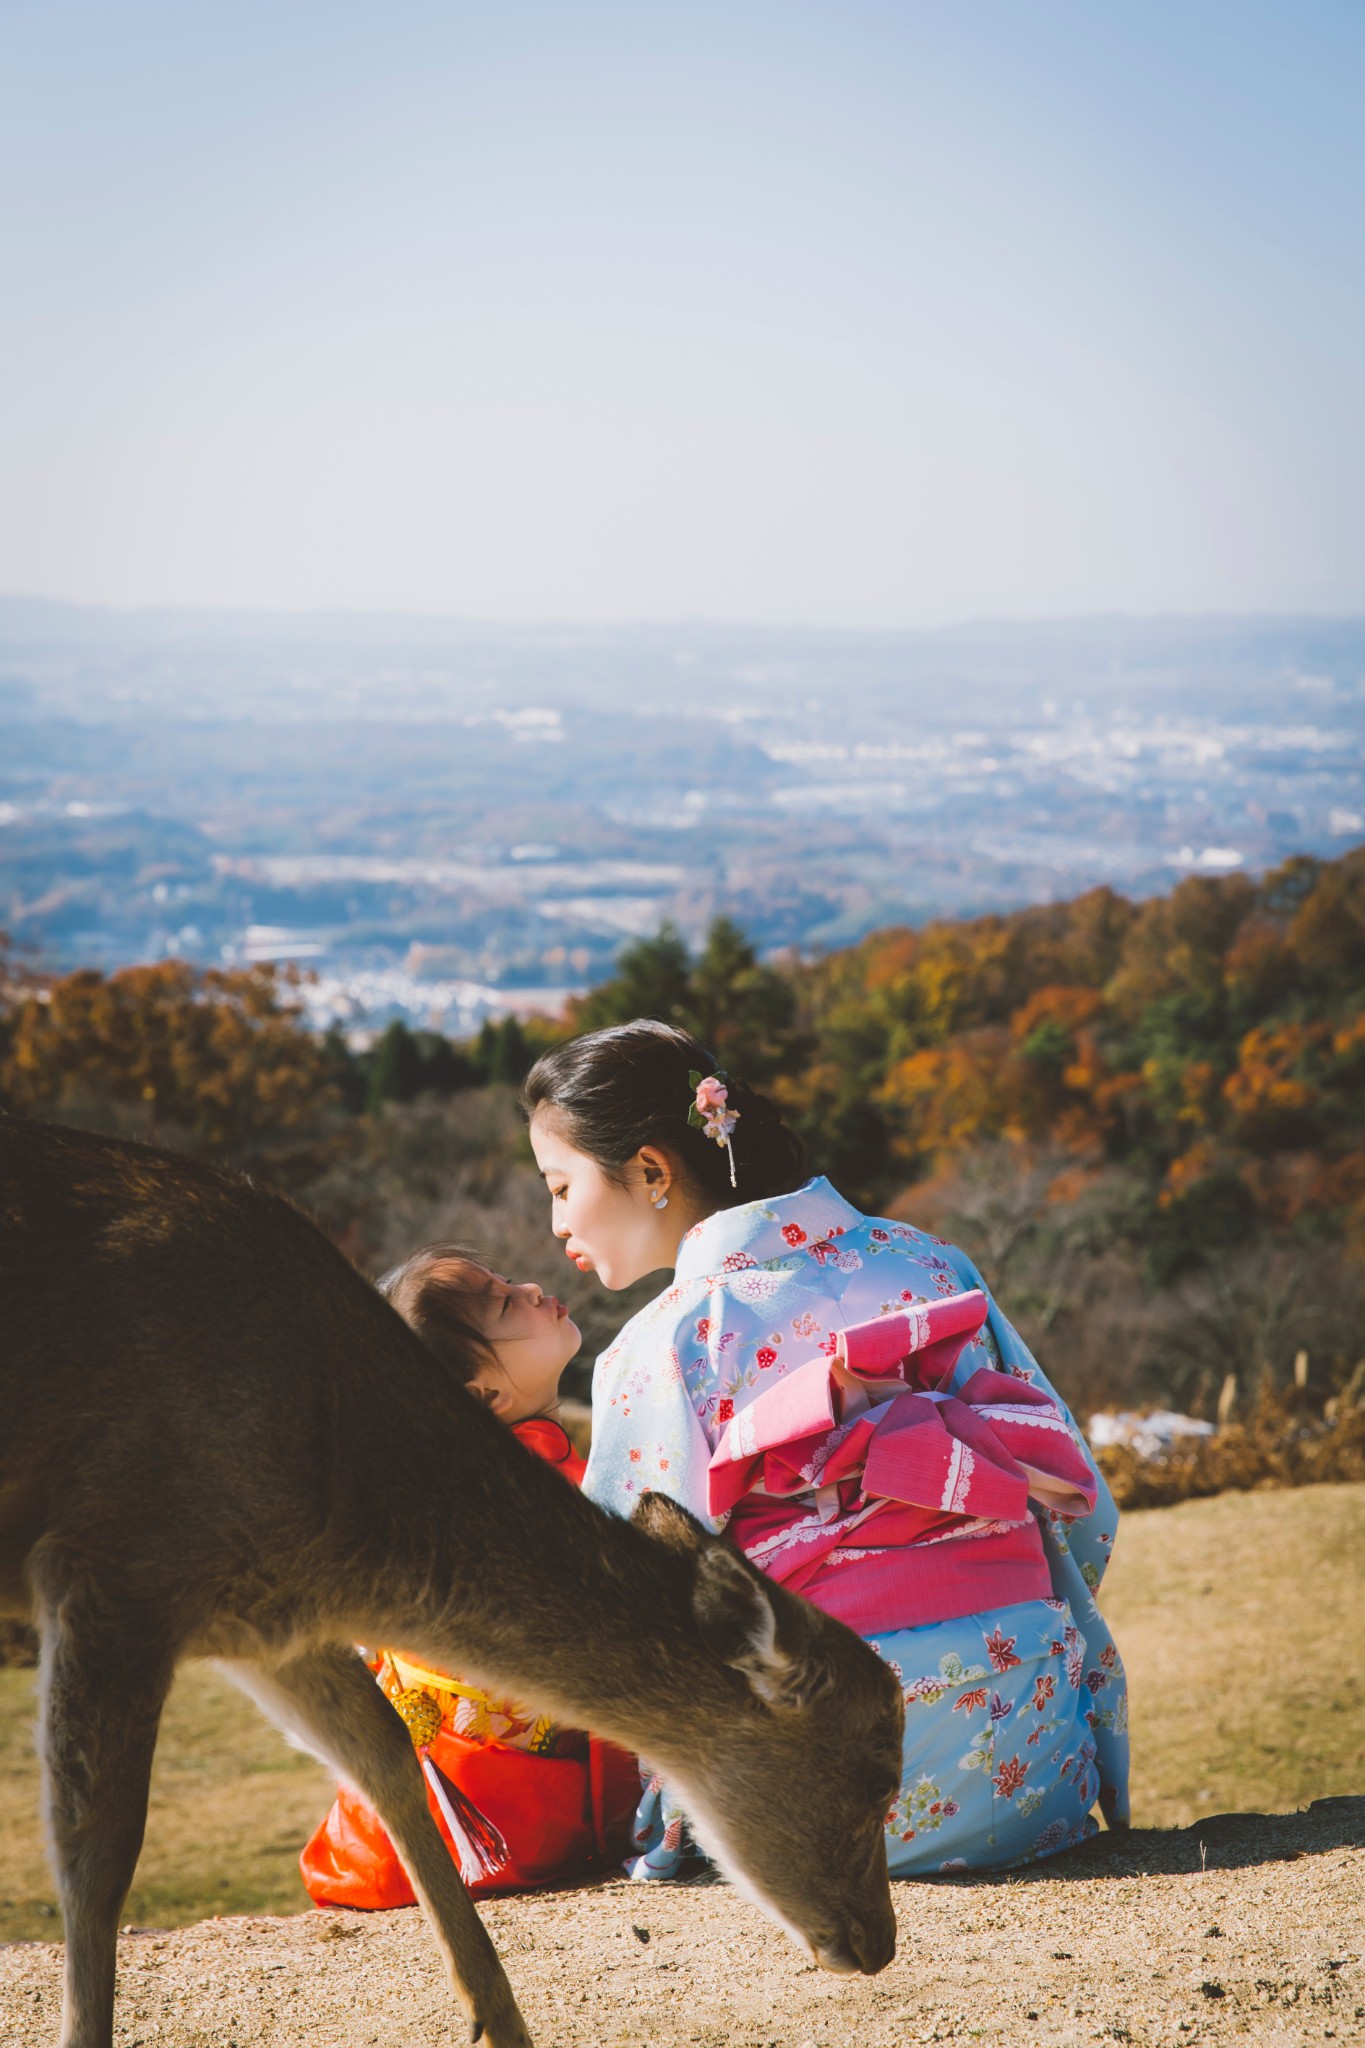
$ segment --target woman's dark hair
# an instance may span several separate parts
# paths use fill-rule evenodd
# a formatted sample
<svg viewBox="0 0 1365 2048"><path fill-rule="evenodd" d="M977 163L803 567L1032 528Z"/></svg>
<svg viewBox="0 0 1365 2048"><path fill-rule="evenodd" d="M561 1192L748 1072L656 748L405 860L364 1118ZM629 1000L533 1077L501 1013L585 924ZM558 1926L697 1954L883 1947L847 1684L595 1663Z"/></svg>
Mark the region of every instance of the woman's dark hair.
<svg viewBox="0 0 1365 2048"><path fill-rule="evenodd" d="M479 1301L487 1291L477 1283L491 1277L491 1270L477 1254L455 1243L433 1243L422 1246L377 1282L380 1291L443 1365L454 1372L460 1384L468 1384L482 1363L497 1363L496 1354L480 1320Z"/></svg>
<svg viewBox="0 0 1365 2048"><path fill-rule="evenodd" d="M657 1020L641 1019L591 1032L551 1048L535 1062L522 1088L522 1104L527 1115L553 1110L568 1141L619 1182L622 1168L645 1145L667 1150L696 1194L718 1210L792 1191L807 1177L804 1147L773 1101L732 1074L727 1075L728 1105L739 1117L732 1139L737 1186L730 1186L730 1153L687 1119L696 1092L688 1074L713 1075L719 1070L713 1054L693 1035Z"/></svg>

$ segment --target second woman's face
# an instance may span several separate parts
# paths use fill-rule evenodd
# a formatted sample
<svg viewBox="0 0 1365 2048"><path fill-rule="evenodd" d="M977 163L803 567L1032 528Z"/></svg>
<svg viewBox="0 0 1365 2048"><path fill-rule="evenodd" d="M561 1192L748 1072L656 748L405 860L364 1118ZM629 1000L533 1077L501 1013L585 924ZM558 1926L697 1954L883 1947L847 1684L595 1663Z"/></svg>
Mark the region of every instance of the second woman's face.
<svg viewBox="0 0 1365 2048"><path fill-rule="evenodd" d="M558 1134L553 1118L538 1112L530 1122L530 1142L552 1200L552 1231L563 1241L566 1254L582 1271L593 1271L609 1290L622 1290L648 1273L672 1265L685 1221L658 1211L650 1201L645 1171L627 1168L625 1186L609 1179L597 1162L571 1145Z"/></svg>

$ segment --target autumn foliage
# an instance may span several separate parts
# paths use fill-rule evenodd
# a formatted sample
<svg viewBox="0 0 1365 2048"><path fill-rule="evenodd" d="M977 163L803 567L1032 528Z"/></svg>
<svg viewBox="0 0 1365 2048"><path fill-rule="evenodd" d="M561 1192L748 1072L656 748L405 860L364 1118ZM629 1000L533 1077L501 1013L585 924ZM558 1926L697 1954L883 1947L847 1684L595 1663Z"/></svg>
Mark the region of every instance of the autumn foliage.
<svg viewBox="0 0 1365 2048"><path fill-rule="evenodd" d="M733 922L717 918L697 953L671 928L624 949L618 972L551 1025L504 1022L464 1048L398 1023L367 1050L307 1030L290 979L267 970L201 970L177 961L40 982L0 960L0 1106L147 1134L261 1171L312 1208L360 1263L377 1268L419 1239L454 1227L501 1232L533 1273L543 1242L542 1198L518 1131L510 1089L550 1038L644 1014L689 1025L727 1067L777 1095L805 1139L812 1165L862 1205L928 1223L963 1243L1074 1405L1168 1401L1211 1415L1227 1372L1239 1374L1244 1403L1259 1382L1282 1384L1302 1350L1319 1407L1347 1384L1365 1347L1365 846L1332 863L1298 857L1266 877L1189 877L1164 896L1136 904L1106 889L1008 914L883 931L822 959L763 961ZM606 1297L581 1305L594 1340L624 1305Z"/></svg>
<svg viewBox="0 0 1365 2048"><path fill-rule="evenodd" d="M1357 1237L1365 1226L1365 848L1331 864L1298 858L1257 883L1243 877L1185 879L1167 896L1136 905L1103 888L1064 903L1001 916L880 934L797 974L802 1013L814 1039L814 1058L778 1085L818 1153L844 1156L863 1196L881 1197L987 1142L1057 1146L1083 1160L1126 1162L1137 1169L1162 1213L1190 1213L1214 1184L1277 1227L1310 1220Z"/></svg>
<svg viewBox="0 0 1365 2048"><path fill-rule="evenodd" d="M335 1064L332 1050L302 1027L287 984L270 969L200 970L178 960L104 974L82 970L42 986L10 984L0 1019L0 1100L35 1113L106 1121L124 1110L129 1120L234 1156L271 1134L310 1125L335 1096Z"/></svg>

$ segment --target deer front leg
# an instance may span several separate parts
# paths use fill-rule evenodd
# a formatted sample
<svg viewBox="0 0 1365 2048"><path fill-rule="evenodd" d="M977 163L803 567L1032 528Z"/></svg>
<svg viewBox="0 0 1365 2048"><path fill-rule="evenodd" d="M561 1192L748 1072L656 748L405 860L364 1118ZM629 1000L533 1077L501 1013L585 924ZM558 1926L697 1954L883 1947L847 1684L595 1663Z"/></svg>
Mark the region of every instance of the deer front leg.
<svg viewBox="0 0 1365 2048"><path fill-rule="evenodd" d="M115 1636L87 1621L68 1603L43 1619L43 1659L40 1734L46 1815L66 1933L61 2048L108 2048L112 2040L118 1923L143 1841L152 1758L172 1667L131 1624Z"/></svg>
<svg viewBox="0 0 1365 2048"><path fill-rule="evenodd" d="M398 1851L443 1952L455 1993L469 2020L471 2040L493 2048L532 2048L531 2038L500 1961L429 1811L423 1777L407 1731L356 1654L330 1645L269 1664L226 1662L221 1667L278 1723L359 1790L372 1805Z"/></svg>

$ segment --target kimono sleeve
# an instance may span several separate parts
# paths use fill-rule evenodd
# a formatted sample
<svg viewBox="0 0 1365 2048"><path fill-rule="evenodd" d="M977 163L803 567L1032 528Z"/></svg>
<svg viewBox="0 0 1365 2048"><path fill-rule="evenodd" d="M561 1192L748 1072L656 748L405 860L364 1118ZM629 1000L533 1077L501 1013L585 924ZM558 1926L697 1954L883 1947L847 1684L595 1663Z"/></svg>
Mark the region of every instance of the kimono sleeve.
<svg viewBox="0 0 1365 2048"><path fill-rule="evenodd" d="M645 1491L661 1492L679 1502L712 1532L719 1533L728 1517L711 1515L707 1502L711 1449L682 1376L673 1318L650 1317L647 1310L638 1330L631 1324L599 1360L594 1377L592 1443L582 1489L587 1496L607 1511L629 1518Z"/></svg>
<svg viewBox="0 0 1365 2048"><path fill-rule="evenodd" d="M1092 1597L1101 1582L1111 1554L1118 1518L1117 1507L1089 1446L1065 1402L1061 1401L1024 1341L993 1300L972 1260L956 1246L944 1252L967 1287L983 1289L990 1306L983 1337L967 1346L949 1384L955 1392L978 1366L987 1362L1049 1394L1065 1417L1074 1439L1092 1473L1096 1488L1096 1504L1091 1513L1075 1518L1047 1512L1038 1515L1048 1553L1070 1559ZM999 1362L988 1355L993 1347Z"/></svg>

